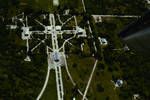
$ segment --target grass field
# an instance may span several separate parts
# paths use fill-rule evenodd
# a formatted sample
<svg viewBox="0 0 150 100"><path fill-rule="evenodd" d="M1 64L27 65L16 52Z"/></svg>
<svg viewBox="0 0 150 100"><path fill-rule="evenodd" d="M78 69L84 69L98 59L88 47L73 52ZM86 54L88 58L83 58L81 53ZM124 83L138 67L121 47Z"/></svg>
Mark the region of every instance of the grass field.
<svg viewBox="0 0 150 100"><path fill-rule="evenodd" d="M112 79L112 73L107 70L108 65L103 71L99 70L99 68L98 67L102 67L100 66L98 66L93 76L93 79L88 92L87 95L88 99L91 100L119 100L118 93L119 92L118 90L114 90L114 87L111 81ZM76 54L73 54L69 55L69 58L67 58L68 64L69 69L72 76L75 81L75 82L81 91L84 92L85 89L91 72L94 64L95 59L92 57L82 57ZM54 7L52 1L53 0L30 0L24 1L26 0L22 1L27 4L29 6L36 10L43 10L51 12L54 12L57 7ZM42 97L42 100L57 100L56 82L55 77L55 72L51 70L50 75L49 82L45 92L44 93ZM71 100L71 99L73 95L73 88L74 88L69 79L66 72L65 67L62 67L62 72L64 88L64 99L67 100ZM82 12L82 5L80 1L81 0L68 1L70 0L60 0L60 6L67 5L69 6L74 5L71 7L76 7L76 9ZM86 43L85 45L84 52L86 52L86 54L89 54L89 48ZM77 100L81 100L82 97L78 94L77 93L76 98ZM103 88L103 89L99 91L98 88L99 86ZM119 73L120 75L120 71L115 73ZM81 19L80 17L79 19ZM44 82L43 83L44 85ZM107 99L108 98L110 99Z"/></svg>
<svg viewBox="0 0 150 100"><path fill-rule="evenodd" d="M119 92L116 88L116 90L114 90L114 86L112 82L111 83L112 77L112 73L107 71L107 69L106 69L103 71L98 70L98 68L97 68L93 77L93 79L90 86L89 90L87 94L87 96L89 99L90 100L107 100L105 99L109 97L109 100L119 100L118 93ZM84 92L86 86L92 69L93 68L94 60L93 58L85 58L83 59L79 57L76 55L71 55L69 59L68 60L68 66L71 74L76 83L81 91ZM54 71L51 71L51 73L48 85L44 94L42 98L42 100L57 100L57 95L56 86L55 75ZM64 90L64 96L65 100L70 100L73 95L73 93L72 89L74 88L72 84L67 75L66 71L64 67L62 67L63 78ZM104 91L100 92L97 90L97 86L100 84L104 89ZM76 99L79 100L81 99L81 97L78 93L78 95L76 95ZM77 64L75 68L74 63L76 63Z"/></svg>
<svg viewBox="0 0 150 100"><path fill-rule="evenodd" d="M59 6L54 6L53 4L53 0L24 0L20 2L21 7L22 6L26 6L24 7L28 6L36 11L39 10L50 11L48 12L54 13L58 7ZM82 4L80 0L70 0L72 1L68 0L59 0L59 5L61 9L68 9L73 8L76 10L74 11L82 12L83 11Z"/></svg>
<svg viewBox="0 0 150 100"><path fill-rule="evenodd" d="M111 82L113 73L114 74L120 74L120 72L112 72L108 71L108 67L106 64L104 70L99 70L101 69L100 67L102 66L97 66L97 68L94 74L93 79L90 86L87 96L89 100L107 100L109 97L109 100L119 100L118 93L119 95L119 91L118 89L114 90L114 86L112 82ZM84 57L74 54L70 54L67 59L69 70L73 78L79 89L80 89L83 93L85 89L91 72L95 61L93 57ZM47 88L42 98L42 100L57 100L57 93L56 89L55 74L53 70L52 72L49 81L48 87ZM72 96L74 95L72 90L74 88L70 80L69 79L64 66L63 68L62 66L62 70L64 89L64 99L67 100L71 100ZM77 100L81 100L82 97L78 94L77 93L76 98ZM99 86L100 86L104 89L102 90L98 90ZM85 49L88 50L88 49L85 45ZM98 61L100 62L98 63L104 63L102 62ZM72 49L74 49L73 47Z"/></svg>

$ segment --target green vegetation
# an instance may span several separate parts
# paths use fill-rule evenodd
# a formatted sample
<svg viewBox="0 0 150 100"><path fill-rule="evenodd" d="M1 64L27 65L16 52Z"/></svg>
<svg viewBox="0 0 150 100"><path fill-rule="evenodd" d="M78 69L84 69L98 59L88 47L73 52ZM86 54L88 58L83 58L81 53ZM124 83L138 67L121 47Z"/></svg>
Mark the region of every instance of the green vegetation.
<svg viewBox="0 0 150 100"><path fill-rule="evenodd" d="M102 23L95 23L93 19L91 18L91 14L130 14L141 15L147 10L145 6L145 1L139 0L85 0L85 4L87 9L87 14L83 13L83 8L80 0L60 0L60 6L56 7L52 6L52 0L15 0L11 1L7 0L0 0L0 14L8 18L24 11L27 13L34 13L42 11L51 12L51 13L58 12L62 14L66 9L70 9L70 13L78 15L77 19L80 26L85 27L88 35L90 34L86 23L87 19L90 19L90 24L92 28L94 39L89 38L75 39L70 42L75 46L66 45L66 53L69 58L67 58L68 66L72 76L75 81L77 85L74 87L71 83L68 77L64 66L63 68L62 66L63 80L65 92L65 100L70 100L74 95L79 100L82 98L78 93L74 92L76 88L80 88L83 93L94 64L95 58L99 60L91 85L88 92L87 97L91 100L131 100L133 94L139 93L142 100L149 100L150 96L150 88L149 84L150 82L149 73L150 67L149 58L145 58L139 55L135 54L133 50L128 52L120 51L114 51L113 49L117 48L121 48L125 45L118 36L118 34L124 27L130 23L134 19L104 18ZM0 73L0 99L5 100L34 100L40 91L45 79L47 67L46 57L44 45L41 45L42 49L37 50L32 56L32 62L28 63L23 61L25 54L25 43L19 38L20 30L13 31L7 30L4 23L0 20ZM48 86L41 100L56 100L57 97L55 81L55 75L54 71L51 71ZM110 81L118 79L123 79L125 84L119 89L114 90L114 84ZM99 36L107 38L109 44L106 48L101 48L99 42L97 38ZM98 53L95 53L92 42L95 41L98 49ZM80 45L83 41L85 43L83 53L80 49ZM67 24L69 26L75 23L71 22ZM93 52L98 56L92 57ZM58 41L62 42L61 40ZM35 43L31 44L34 45Z"/></svg>
<svg viewBox="0 0 150 100"><path fill-rule="evenodd" d="M144 13L146 9L147 11L146 6L146 0L131 0L133 1L129 0L106 0L108 1L104 0L85 0L85 4L87 9L87 12L91 14L117 14L122 15L127 14L132 15L136 14L134 15L139 15L143 14L143 11Z"/></svg>

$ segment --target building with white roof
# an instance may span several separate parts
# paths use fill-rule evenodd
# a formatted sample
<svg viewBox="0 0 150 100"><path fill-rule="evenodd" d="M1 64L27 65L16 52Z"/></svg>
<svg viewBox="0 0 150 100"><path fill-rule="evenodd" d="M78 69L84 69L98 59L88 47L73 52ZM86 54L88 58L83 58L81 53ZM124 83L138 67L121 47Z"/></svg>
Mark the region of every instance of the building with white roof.
<svg viewBox="0 0 150 100"><path fill-rule="evenodd" d="M146 0L148 4L150 4L150 0Z"/></svg>
<svg viewBox="0 0 150 100"><path fill-rule="evenodd" d="M54 6L58 6L59 4L59 0L53 0L53 4Z"/></svg>
<svg viewBox="0 0 150 100"><path fill-rule="evenodd" d="M98 38L100 42L101 46L107 46L108 44L108 40L107 42L106 38L104 38L98 37Z"/></svg>
<svg viewBox="0 0 150 100"><path fill-rule="evenodd" d="M29 27L22 27L23 32L22 33L22 39L25 40L30 39L31 32L29 31Z"/></svg>

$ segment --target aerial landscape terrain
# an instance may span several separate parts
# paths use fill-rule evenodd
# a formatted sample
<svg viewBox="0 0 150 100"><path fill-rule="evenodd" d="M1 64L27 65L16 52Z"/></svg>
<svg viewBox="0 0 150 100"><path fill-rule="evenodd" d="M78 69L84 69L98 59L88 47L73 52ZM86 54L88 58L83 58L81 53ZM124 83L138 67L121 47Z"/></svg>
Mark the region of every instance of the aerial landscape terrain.
<svg viewBox="0 0 150 100"><path fill-rule="evenodd" d="M150 0L0 0L0 100L150 100L150 22Z"/></svg>

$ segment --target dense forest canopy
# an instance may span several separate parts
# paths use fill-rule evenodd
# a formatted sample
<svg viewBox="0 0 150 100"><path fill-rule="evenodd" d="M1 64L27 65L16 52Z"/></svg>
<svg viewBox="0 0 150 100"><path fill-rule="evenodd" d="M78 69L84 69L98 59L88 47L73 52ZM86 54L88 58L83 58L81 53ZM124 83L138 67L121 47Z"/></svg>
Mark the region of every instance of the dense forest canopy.
<svg viewBox="0 0 150 100"><path fill-rule="evenodd" d="M113 51L114 48L122 48L124 44L120 38L118 37L118 33L127 25L134 20L128 19L123 20L114 18L113 20L106 19L103 23L95 23L93 19L91 18L91 14L113 14L126 15L124 14L133 15L141 15L148 10L146 7L146 0L85 0L85 4L87 9L86 15L83 11L82 5L79 0L62 0L61 5L57 7L52 7L52 0L49 6L49 0L0 0L0 16L4 16L6 20L13 16L18 14L23 11L27 13L35 13L43 11L48 12L57 12L61 13L65 10L70 8L72 14L79 14L83 15L82 22L81 20L79 25L87 27L86 23L87 19L90 19L91 26L93 31L94 39L99 52L97 54L98 56L94 58L102 60L98 65L98 69L96 73L96 77L93 84L96 85L97 90L93 90L93 86L91 90L93 94L88 95L89 99L91 96L92 100L99 100L98 95L96 98L96 94L105 95L103 100L112 100L109 96L111 93L113 96L112 90L110 94L106 93L105 89L106 90L111 90L106 86L104 89L105 83L100 81L99 77L104 77L105 73L110 74L110 79L115 79L121 78L127 83L122 86L119 91L115 92L119 96L119 100L131 100L133 94L140 94L141 100L149 100L150 96L150 72L149 74L150 66L150 58L145 58L140 55L136 54L133 50L125 52L123 51ZM44 49L39 49L39 53L33 53L32 57L33 61L29 63L23 61L25 54L25 50L26 48L19 35L21 30L11 30L7 29L6 24L0 17L0 79L0 99L5 100L34 100L39 92L43 84L45 78L47 63L45 51L44 45L40 46ZM78 48L72 50L68 44L66 50L69 55L70 52L74 55L76 55L72 61L77 59L78 62L86 57L94 53L93 46L91 43L93 40L86 38L87 39L82 39L72 42L77 46L84 41L87 46L87 51L83 53ZM99 43L97 39L98 36L106 37L109 43L108 47L101 50ZM71 62L73 68L78 68L79 72L82 67L76 67L81 64ZM85 71L90 68L87 63L91 61L85 61L87 68L82 74L86 74L89 72ZM80 77L79 77L81 81L85 77ZM75 57L80 55L80 59ZM94 95L95 91L96 91L95 98ZM87 31L88 35L90 33ZM103 52L103 55L100 54ZM110 81L107 83L110 84Z"/></svg>

